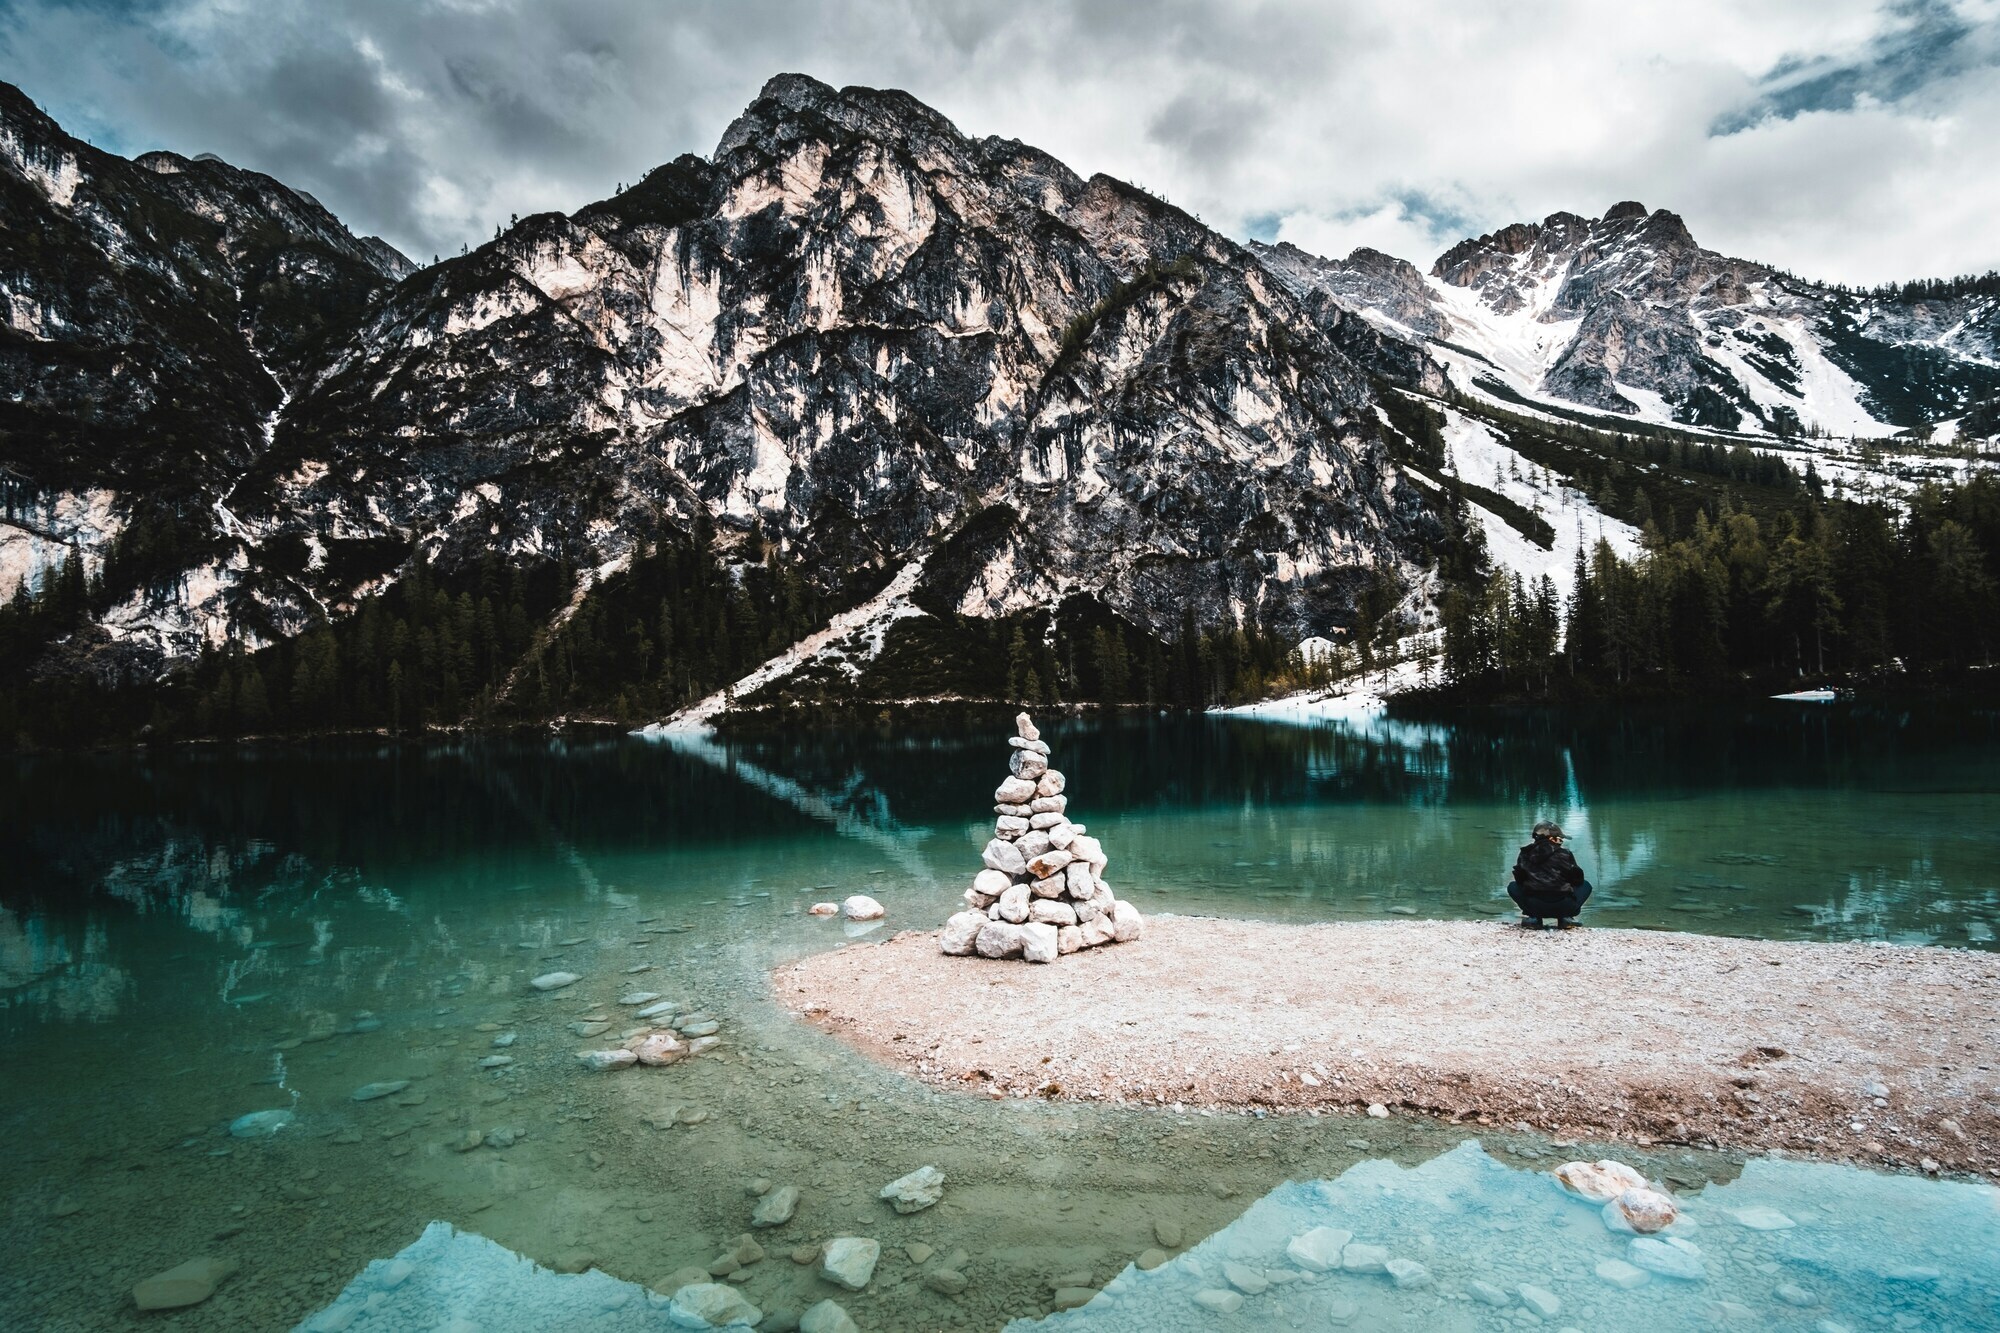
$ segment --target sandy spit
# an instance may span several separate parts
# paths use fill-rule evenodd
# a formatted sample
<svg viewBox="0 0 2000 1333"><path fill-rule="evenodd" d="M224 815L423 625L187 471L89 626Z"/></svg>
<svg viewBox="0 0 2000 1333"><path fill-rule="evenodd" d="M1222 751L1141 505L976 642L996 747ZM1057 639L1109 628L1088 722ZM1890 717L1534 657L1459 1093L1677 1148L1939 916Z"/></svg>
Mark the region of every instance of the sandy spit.
<svg viewBox="0 0 2000 1333"><path fill-rule="evenodd" d="M1794 1152L2000 1177L2000 955L1952 949L1762 941L1606 928L1534 935L1500 923L1427 921L1295 925L1159 915L1139 941L1067 956L1050 965L943 956L931 931L816 954L774 973L776 998L809 1021L924 1082L990 1096L1039 1096L1290 1113L1364 1113L1370 1104L1467 1123L1529 1126L1552 1135Z"/></svg>

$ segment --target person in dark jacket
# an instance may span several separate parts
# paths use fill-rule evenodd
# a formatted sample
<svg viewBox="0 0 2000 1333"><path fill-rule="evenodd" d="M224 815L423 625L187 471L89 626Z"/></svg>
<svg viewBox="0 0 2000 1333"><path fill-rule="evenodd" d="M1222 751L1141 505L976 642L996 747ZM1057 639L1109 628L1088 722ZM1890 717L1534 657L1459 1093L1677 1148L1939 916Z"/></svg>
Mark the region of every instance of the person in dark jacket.
<svg viewBox="0 0 2000 1333"><path fill-rule="evenodd" d="M1531 843L1520 850L1507 891L1522 911L1522 927L1542 930L1545 917L1557 917L1560 930L1577 928L1576 917L1593 890L1572 854L1565 848L1563 832L1555 823L1544 821L1534 825Z"/></svg>

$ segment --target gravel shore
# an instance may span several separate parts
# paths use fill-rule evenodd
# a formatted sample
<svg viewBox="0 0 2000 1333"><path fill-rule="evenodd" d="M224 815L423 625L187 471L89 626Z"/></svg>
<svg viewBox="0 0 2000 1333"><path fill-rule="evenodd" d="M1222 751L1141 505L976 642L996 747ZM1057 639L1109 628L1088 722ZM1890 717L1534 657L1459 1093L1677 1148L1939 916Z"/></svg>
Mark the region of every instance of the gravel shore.
<svg viewBox="0 0 2000 1333"><path fill-rule="evenodd" d="M1038 965L941 955L934 932L909 932L812 956L774 974L778 999L810 1021L925 1082L991 1096L1037 1096L1300 1114L1421 1113L1469 1124L1527 1125L1551 1135L1792 1152L2000 1177L2000 955L1940 948L1781 942L1611 929L1534 934L1494 923L1412 921L1299 925L1163 916L1149 919L1142 940Z"/></svg>

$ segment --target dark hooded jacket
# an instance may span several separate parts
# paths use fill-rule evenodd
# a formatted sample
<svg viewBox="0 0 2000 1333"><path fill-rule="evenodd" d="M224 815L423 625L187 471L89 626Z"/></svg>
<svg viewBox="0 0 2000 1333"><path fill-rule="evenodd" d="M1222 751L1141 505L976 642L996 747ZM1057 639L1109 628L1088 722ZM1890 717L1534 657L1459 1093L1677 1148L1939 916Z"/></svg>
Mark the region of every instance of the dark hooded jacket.
<svg viewBox="0 0 2000 1333"><path fill-rule="evenodd" d="M1538 894L1556 895L1566 893L1584 881L1584 876L1574 857L1567 849L1549 841L1538 839L1521 849L1513 872L1514 880L1526 891Z"/></svg>

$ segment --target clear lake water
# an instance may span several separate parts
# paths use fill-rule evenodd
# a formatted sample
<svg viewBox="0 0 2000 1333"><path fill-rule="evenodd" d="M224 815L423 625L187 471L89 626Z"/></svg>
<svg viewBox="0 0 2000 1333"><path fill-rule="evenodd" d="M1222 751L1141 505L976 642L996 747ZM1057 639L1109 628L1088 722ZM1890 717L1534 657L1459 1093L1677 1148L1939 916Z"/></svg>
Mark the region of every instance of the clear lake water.
<svg viewBox="0 0 2000 1333"><path fill-rule="evenodd" d="M771 967L815 949L864 946L874 931L806 916L807 904L865 891L886 904L888 930L941 923L976 868L1010 728L1002 717L929 719L673 740L521 736L416 745L355 740L18 757L0 766L1 1126L0 1324L8 1328L379 1329L671 1328L671 1292L736 1246L765 1185L801 1190L793 1220L753 1234L765 1254L729 1283L775 1327L832 1297L866 1330L1269 1328L1882 1328L2000 1328L2000 1191L1829 1165L1623 1145L1615 1153L1682 1197L1703 1275L1620 1287L1595 1269L1631 1245L1552 1184L1548 1167L1613 1149L1401 1118L1209 1116L935 1092L874 1066L790 1017L768 993ZM2000 905L2000 721L1975 709L1767 704L1646 710L1364 716L1318 725L1130 714L1045 721L1077 818L1106 844L1111 882L1143 910L1300 920L1505 917L1501 880L1535 818L1560 819L1597 890L1588 918L1600 924L1793 939L1856 939L1991 950ZM586 1073L574 1052L611 1043L662 1002L681 1024L714 1020L720 1046L669 1068ZM1344 1229L1422 1265L1431 1280L1402 1287L1380 1273L1310 1275L1285 1258L1287 1237L1319 1225ZM175 1313L136 1313L133 1284L199 1255L236 1265L210 1298ZM864 1291L835 1288L792 1251L838 1235L879 1240L882 1259ZM877 1197L883 1184L928 1163L948 1179L942 1203L902 1216ZM1051 1314L1057 1286L1105 1287L1092 1305ZM1232 1287L1223 1264L1255 1269L1264 1289ZM1736 1218L1762 1207L1793 1224L1764 1230ZM582 979L544 994L528 980L558 970ZM1524 1283L1558 1302L1545 1318L1519 1293ZM1132 1265L1154 1247L1173 1257L1153 1272Z"/></svg>

